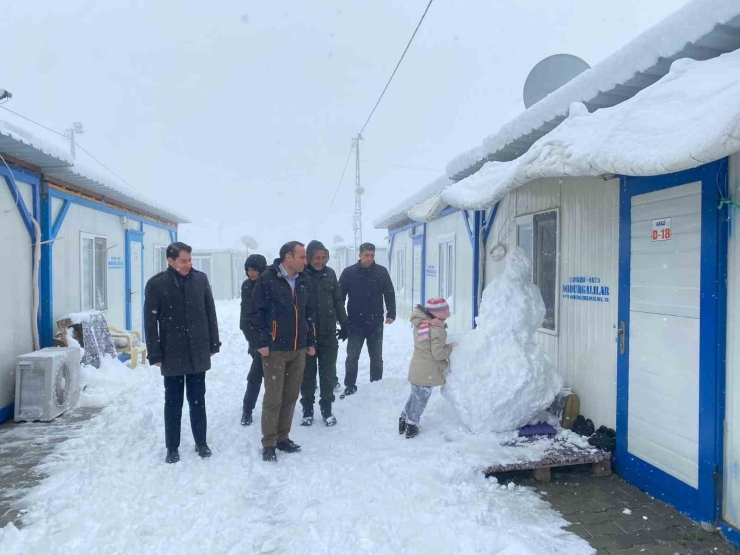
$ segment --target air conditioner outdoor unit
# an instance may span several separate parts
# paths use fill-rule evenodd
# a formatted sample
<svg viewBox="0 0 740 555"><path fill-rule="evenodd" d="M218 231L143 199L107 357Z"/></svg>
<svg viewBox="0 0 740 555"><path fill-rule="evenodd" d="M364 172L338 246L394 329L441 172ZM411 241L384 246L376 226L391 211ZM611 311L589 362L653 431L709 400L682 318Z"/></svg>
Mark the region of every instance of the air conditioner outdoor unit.
<svg viewBox="0 0 740 555"><path fill-rule="evenodd" d="M15 421L50 421L78 403L80 389L80 366L81 354L79 348L48 348L17 357L17 364L15 398Z"/></svg>

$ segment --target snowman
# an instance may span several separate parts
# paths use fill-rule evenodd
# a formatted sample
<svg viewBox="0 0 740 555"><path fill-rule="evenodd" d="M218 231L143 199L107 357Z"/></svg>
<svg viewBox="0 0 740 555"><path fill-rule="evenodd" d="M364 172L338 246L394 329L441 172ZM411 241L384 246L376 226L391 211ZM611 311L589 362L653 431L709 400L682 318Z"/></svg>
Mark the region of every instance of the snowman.
<svg viewBox="0 0 740 555"><path fill-rule="evenodd" d="M540 346L534 342L534 334L542 324L545 314L545 306L539 290L532 282L532 259L522 248L516 247L505 256L505 271L484 289L476 330L460 335L459 346L453 350L450 361L450 369L442 394L455 408L461 420L473 433L513 431L529 423L550 405L562 387L562 379L552 367Z"/></svg>

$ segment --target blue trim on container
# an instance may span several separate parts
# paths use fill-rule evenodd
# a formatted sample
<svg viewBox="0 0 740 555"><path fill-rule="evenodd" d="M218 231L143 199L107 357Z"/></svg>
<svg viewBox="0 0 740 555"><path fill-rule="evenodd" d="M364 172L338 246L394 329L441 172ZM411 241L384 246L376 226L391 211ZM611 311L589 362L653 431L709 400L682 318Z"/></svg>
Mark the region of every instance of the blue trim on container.
<svg viewBox="0 0 740 555"><path fill-rule="evenodd" d="M168 229L171 241L171 243L177 242L177 231L172 229Z"/></svg>
<svg viewBox="0 0 740 555"><path fill-rule="evenodd" d="M497 202L489 211L485 221L485 225L483 233L483 242L484 246L487 243L498 209L500 202Z"/></svg>
<svg viewBox="0 0 740 555"><path fill-rule="evenodd" d="M393 257L393 250L395 238L395 234L391 233L389 236L389 244L388 265L388 270L390 271L392 265Z"/></svg>
<svg viewBox="0 0 740 555"><path fill-rule="evenodd" d="M388 230L390 235L394 235L421 225L419 222L411 222L402 226Z"/></svg>
<svg viewBox="0 0 740 555"><path fill-rule="evenodd" d="M31 238L32 244L35 240L35 231L31 214L28 209L17 185L16 180L16 176L20 178L23 173L18 171L11 165L12 172L9 172L3 163L0 167L0 173L4 178L12 196L21 215L24 224ZM33 188L34 204L32 207L35 214L38 214L36 204L36 191L38 187L38 179L32 184Z"/></svg>
<svg viewBox="0 0 740 555"><path fill-rule="evenodd" d="M442 210L437 218L438 219L460 211L460 209L455 207L448 207L443 210Z"/></svg>
<svg viewBox="0 0 740 555"><path fill-rule="evenodd" d="M740 531L727 523L723 522L720 527L723 537L731 544L736 548L740 549Z"/></svg>
<svg viewBox="0 0 740 555"><path fill-rule="evenodd" d="M726 273L727 257L727 217L718 210L719 198L718 179L723 175L723 167L720 161L686 171L658 177L644 178L621 178L620 188L619 287L619 320L627 324L627 348L624 355L618 353L617 446L617 467L620 474L628 481L654 496L671 504L695 520L717 523L720 494L717 481L721 484L721 465L723 445L722 422L724 418L724 361L725 325L726 286L723 277ZM629 365L630 258L631 246L631 200L633 196L665 189L698 181L702 181L701 204L702 228L701 237L700 318L705 325L700 325L699 444L699 488L694 488L629 453L628 449Z"/></svg>
<svg viewBox="0 0 740 555"><path fill-rule="evenodd" d="M421 247L420 265L420 288L419 295L420 303L424 305L424 283L425 279L424 264L425 236L423 232L422 234L416 235L412 237L412 303L413 301L414 292L415 274L416 268L413 262L413 251L414 247L419 246Z"/></svg>
<svg viewBox="0 0 740 555"><path fill-rule="evenodd" d="M424 222L423 227L422 237L423 235L422 248L421 271L422 272L421 281L421 304L424 305L426 301L426 265L427 243L427 224Z"/></svg>
<svg viewBox="0 0 740 555"><path fill-rule="evenodd" d="M126 217L131 220L140 222L146 225L176 232L176 228L172 226L164 224L160 222L141 217L136 214L109 207L103 199L100 203L93 202L64 192L57 189L50 188L49 190L52 197L68 200L72 203L113 215Z"/></svg>
<svg viewBox="0 0 740 555"><path fill-rule="evenodd" d="M474 246L473 233L473 231L470 224L468 212L467 210L462 210L461 213L462 216L466 227L469 239L471 243L471 246Z"/></svg>
<svg viewBox="0 0 740 555"><path fill-rule="evenodd" d="M715 459L717 467L718 478L715 482L716 493L715 498L715 509L716 519L720 519L723 512L723 506L724 446L724 431L726 387L727 317L727 296L729 225L730 215L729 206L724 205L717 215L718 223L717 260L717 294L716 305L717 309L716 338L716 364L717 368L715 397L716 403L715 428ZM719 160L719 167L717 176L719 187L718 194L725 198L730 198L729 187L729 159Z"/></svg>
<svg viewBox="0 0 740 555"><path fill-rule="evenodd" d="M64 200L59 212L56 218L53 223L51 236L53 239L57 238L59 231L60 231L66 217L71 206L71 202L68 200Z"/></svg>
<svg viewBox="0 0 740 555"><path fill-rule="evenodd" d="M41 248L41 260L39 269L40 291L39 339L42 348L52 346L53 338L53 240L56 236L53 232L52 219L52 201L46 190L41 199L41 213L40 222L42 243Z"/></svg>
<svg viewBox="0 0 740 555"><path fill-rule="evenodd" d="M473 268L472 315L472 328L476 328L476 319L479 313L479 292L481 269L481 242L483 230L483 225L484 211L475 211L473 217L473 233L471 238L473 253L472 252Z"/></svg>
<svg viewBox="0 0 740 555"><path fill-rule="evenodd" d="M11 404L1 409L0 410L0 423L4 422L14 417L14 404Z"/></svg>

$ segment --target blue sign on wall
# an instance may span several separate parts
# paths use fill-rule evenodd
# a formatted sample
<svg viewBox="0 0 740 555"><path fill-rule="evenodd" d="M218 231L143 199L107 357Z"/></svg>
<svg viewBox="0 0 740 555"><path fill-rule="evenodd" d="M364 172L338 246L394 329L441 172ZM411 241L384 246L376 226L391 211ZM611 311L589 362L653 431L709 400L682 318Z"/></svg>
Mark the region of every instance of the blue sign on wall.
<svg viewBox="0 0 740 555"><path fill-rule="evenodd" d="M437 271L436 267L432 265L428 265L426 268L426 276L429 277L436 277L437 275Z"/></svg>
<svg viewBox="0 0 740 555"><path fill-rule="evenodd" d="M123 269L125 265L124 261L121 257L113 256L108 259L108 269Z"/></svg>
<svg viewBox="0 0 740 555"><path fill-rule="evenodd" d="M601 284L600 278L596 277L572 276L569 279L567 284L562 285L562 298L570 300L607 303L610 302L610 288Z"/></svg>

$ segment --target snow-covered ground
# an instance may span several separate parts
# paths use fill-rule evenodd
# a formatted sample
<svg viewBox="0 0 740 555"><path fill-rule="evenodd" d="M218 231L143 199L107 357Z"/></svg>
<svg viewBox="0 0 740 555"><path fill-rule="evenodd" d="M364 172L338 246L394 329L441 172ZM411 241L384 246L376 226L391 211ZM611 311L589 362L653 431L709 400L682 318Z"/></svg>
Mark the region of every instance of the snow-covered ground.
<svg viewBox="0 0 740 555"><path fill-rule="evenodd" d="M533 489L499 486L494 479L485 479L480 469L511 454L499 444L507 435L472 435L465 431L449 404L436 391L422 420L420 436L410 441L397 433L397 418L408 393L406 375L412 344L409 326L399 322L386 329L384 381L368 384L368 358L362 357L357 395L335 403L338 426L328 429L320 421L310 428L298 427L299 409L291 437L304 448L296 455L279 454L278 464L262 463L259 425L243 428L239 422L249 360L245 342L238 328L239 302L218 303L219 322L224 346L207 378L208 436L214 457L201 461L194 452L185 403L180 463L164 464L163 387L158 371L106 367L94 381L88 374L87 402L107 400L108 406L47 457L42 470L50 475L26 497L24 527L19 530L10 525L0 531L0 552L4 554L142 553L419 554L585 554L594 552L583 540L561 529L567 524ZM343 377L344 347L338 364Z"/></svg>

